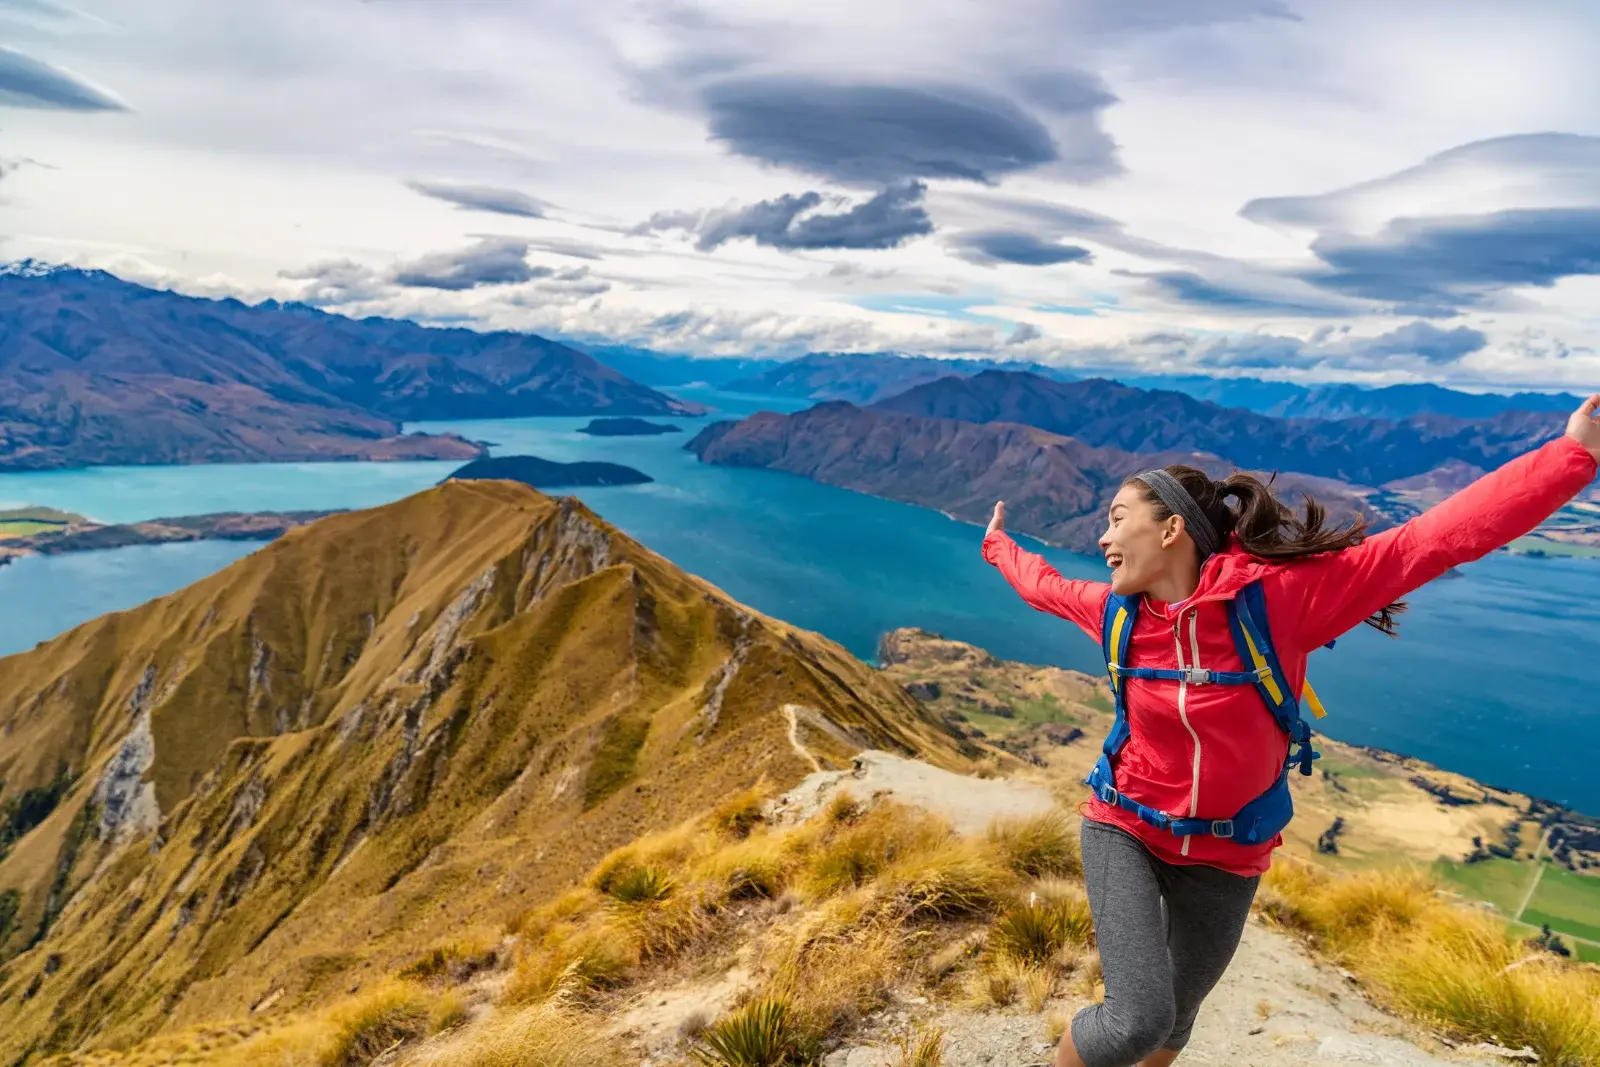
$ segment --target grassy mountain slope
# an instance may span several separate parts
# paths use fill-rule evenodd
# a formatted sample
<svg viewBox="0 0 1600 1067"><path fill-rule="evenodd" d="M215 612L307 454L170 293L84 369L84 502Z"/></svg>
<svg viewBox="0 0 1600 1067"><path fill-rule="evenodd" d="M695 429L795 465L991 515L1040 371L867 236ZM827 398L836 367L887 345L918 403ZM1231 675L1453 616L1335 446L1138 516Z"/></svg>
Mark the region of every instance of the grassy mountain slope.
<svg viewBox="0 0 1600 1067"><path fill-rule="evenodd" d="M580 505L506 482L452 482L377 510L336 515L299 529L200 583L131 611L105 616L0 664L0 806L27 813L0 865L0 1062L15 1063L53 1051L128 1043L166 1027L314 999L392 968L417 945L479 922L497 923L569 882L613 847L700 810L761 778L784 785L869 745L960 765L954 741L901 690L827 641L749 611L610 528Z"/></svg>

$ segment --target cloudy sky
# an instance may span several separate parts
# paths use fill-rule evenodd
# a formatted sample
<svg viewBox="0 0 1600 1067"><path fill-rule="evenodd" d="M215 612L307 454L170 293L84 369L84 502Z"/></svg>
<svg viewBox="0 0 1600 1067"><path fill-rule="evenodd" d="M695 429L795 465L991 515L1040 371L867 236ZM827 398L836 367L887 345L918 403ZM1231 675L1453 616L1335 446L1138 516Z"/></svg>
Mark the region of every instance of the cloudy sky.
<svg viewBox="0 0 1600 1067"><path fill-rule="evenodd" d="M0 257L94 266L189 293L306 300L331 309L516 328L707 355L873 349L991 355L1083 366L1297 378L1590 388L1600 382L1600 27L1593 0L985 0L272 0L0 0Z"/></svg>

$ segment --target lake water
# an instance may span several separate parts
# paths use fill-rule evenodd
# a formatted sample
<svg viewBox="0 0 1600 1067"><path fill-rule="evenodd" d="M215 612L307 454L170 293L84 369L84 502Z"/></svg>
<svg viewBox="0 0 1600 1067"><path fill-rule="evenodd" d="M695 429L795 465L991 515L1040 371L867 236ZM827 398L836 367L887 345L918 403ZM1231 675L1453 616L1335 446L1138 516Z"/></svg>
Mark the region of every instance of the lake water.
<svg viewBox="0 0 1600 1067"><path fill-rule="evenodd" d="M911 624L978 644L1003 657L1100 672L1100 651L1071 625L1027 609L979 555L980 529L937 514L773 472L704 466L681 447L708 419L674 419L685 433L640 438L590 438L574 431L588 419L549 418L420 424L411 429L452 430L493 443L494 454L529 453L556 460L597 459L632 465L657 479L649 485L578 490L576 494L626 533L759 610L827 635L870 661L885 630ZM1497 554L1413 595L1397 641L1363 627L1312 659L1312 677L1330 710L1321 730L1334 738L1405 752L1487 781L1600 812L1599 716L1588 671L1600 651L1600 560L1536 560ZM372 506L433 485L454 463L332 463L92 470L0 475L0 501L52 505L113 522L210 511ZM211 573L257 546L212 541L23 560L0 570L0 655L18 651L105 611L126 609ZM737 417L760 409L791 410L803 404L701 391L674 391L722 409L714 417ZM1069 577L1104 577L1101 561L1035 546Z"/></svg>

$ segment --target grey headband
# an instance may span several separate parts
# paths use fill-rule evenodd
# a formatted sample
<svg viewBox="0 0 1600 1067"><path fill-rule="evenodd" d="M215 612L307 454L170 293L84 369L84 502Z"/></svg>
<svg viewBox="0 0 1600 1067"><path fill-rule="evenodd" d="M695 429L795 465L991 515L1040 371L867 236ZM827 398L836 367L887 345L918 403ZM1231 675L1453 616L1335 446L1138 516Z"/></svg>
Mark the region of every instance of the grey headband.
<svg viewBox="0 0 1600 1067"><path fill-rule="evenodd" d="M1146 484L1170 511L1184 519L1186 528L1199 550L1202 561L1214 554L1220 546L1217 531L1192 496L1175 477L1165 470L1159 468L1136 475L1137 479Z"/></svg>

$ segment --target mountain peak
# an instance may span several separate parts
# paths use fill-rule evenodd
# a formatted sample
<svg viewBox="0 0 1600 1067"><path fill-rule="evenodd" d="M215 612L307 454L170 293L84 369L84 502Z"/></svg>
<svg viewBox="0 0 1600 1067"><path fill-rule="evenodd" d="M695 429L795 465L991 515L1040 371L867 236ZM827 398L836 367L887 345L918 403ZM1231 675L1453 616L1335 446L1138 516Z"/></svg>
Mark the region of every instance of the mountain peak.
<svg viewBox="0 0 1600 1067"><path fill-rule="evenodd" d="M0 857L0 883L18 898L0 944L0 1058L72 1047L94 1030L97 1041L140 1039L167 1022L240 1013L280 988L291 1003L330 979L329 966L357 981L392 964L386 954L481 919L501 920L579 874L611 848L679 820L762 778L783 786L871 747L962 765L954 739L898 687L830 642L754 612L634 542L580 503L505 481L451 481L377 510L339 514L298 529L196 585L127 612L105 616L7 661L0 675L0 757L6 798L62 783L53 803ZM114 999L109 991L138 987L144 996Z"/></svg>

